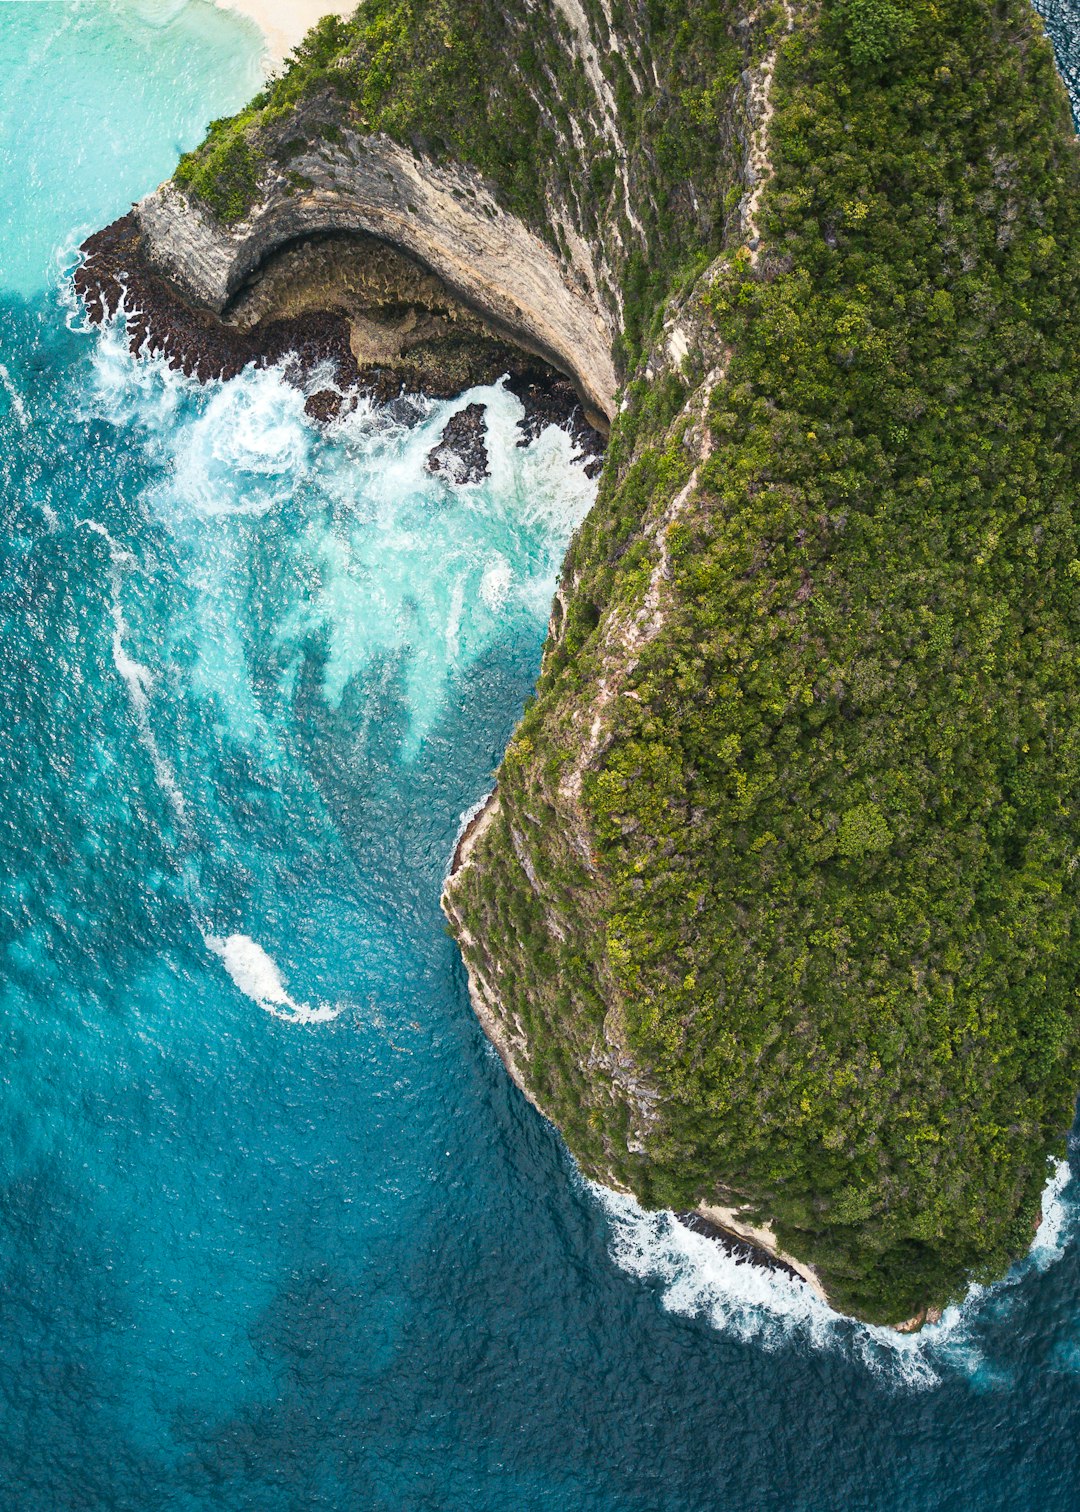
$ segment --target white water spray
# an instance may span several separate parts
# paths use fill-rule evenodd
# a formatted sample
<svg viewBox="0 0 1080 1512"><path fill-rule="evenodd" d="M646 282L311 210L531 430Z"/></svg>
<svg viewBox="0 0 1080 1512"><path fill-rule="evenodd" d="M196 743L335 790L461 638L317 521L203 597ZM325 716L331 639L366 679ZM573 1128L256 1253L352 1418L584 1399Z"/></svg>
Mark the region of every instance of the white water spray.
<svg viewBox="0 0 1080 1512"><path fill-rule="evenodd" d="M330 1021L342 1012L341 1006L320 1004L313 1008L297 1001L288 993L279 969L274 961L256 941L247 935L235 933L225 937L203 934L206 947L220 958L237 989L266 1011L289 1022L298 1023L314 1023Z"/></svg>
<svg viewBox="0 0 1080 1512"><path fill-rule="evenodd" d="M634 1199L590 1183L585 1184L607 1215L611 1226L611 1255L617 1266L639 1280L660 1285L662 1306L671 1313L702 1318L719 1331L774 1350L801 1341L817 1349L839 1349L898 1386L920 1390L938 1385L946 1371L958 1371L971 1378L998 1379L1001 1372L987 1358L975 1327L983 1310L999 1306L1009 1291L1033 1273L1043 1271L1063 1255L1070 1215L1061 1196L1072 1175L1067 1161L1055 1161L1044 1191L1042 1220L1028 1256L1004 1278L990 1286L973 1285L962 1303L948 1307L939 1321L914 1334L900 1334L890 1328L859 1323L834 1312L804 1283L778 1270L736 1259L715 1242L686 1228L669 1212L645 1212Z"/></svg>

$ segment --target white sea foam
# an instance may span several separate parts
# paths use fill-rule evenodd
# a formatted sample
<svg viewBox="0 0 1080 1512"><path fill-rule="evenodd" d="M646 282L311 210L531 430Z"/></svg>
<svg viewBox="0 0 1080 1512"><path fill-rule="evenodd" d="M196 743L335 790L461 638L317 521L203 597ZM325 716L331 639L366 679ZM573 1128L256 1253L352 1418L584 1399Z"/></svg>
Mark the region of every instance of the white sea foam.
<svg viewBox="0 0 1080 1512"><path fill-rule="evenodd" d="M313 595L297 603L278 628L283 646L303 647L315 633L324 641L323 695L334 707L354 680L381 661L403 683L410 718L402 753L412 753L441 714L449 687L500 639L546 618L567 538L590 505L596 488L573 459L573 445L566 433L551 427L529 448L518 447L521 403L501 385L475 388L454 401L428 404L412 427L393 425L385 413L363 405L331 429L332 445L315 451L305 483L330 502L329 514L312 512L308 529L297 544L315 568ZM469 488L458 488L427 473L426 460L454 409L474 401L487 406L491 479Z"/></svg>
<svg viewBox="0 0 1080 1512"><path fill-rule="evenodd" d="M451 402L418 401L419 421L405 426L365 401L322 436L303 411L304 395L275 370L247 370L231 382L200 387L155 359L131 362L121 319L105 328L95 347L95 383L82 402L89 413L128 427L161 467L162 480L140 503L184 543L199 593L191 639L198 656L191 675L198 690L214 695L235 733L245 740L262 729L243 648L222 619L253 565L250 547L262 537L229 524L236 516L264 516L289 500L298 518L284 546L309 588L291 598L277 625L279 694L288 701L315 636L326 645L322 696L335 707L354 680L382 667L404 691L409 719L402 752L413 753L442 713L450 686L499 640L532 620L546 618L567 538L592 501L596 487L574 462L572 441L554 426L527 448L518 447L521 403L501 385L477 388ZM424 463L454 408L476 400L487 405L491 480L470 489L454 488L430 477Z"/></svg>
<svg viewBox="0 0 1080 1512"><path fill-rule="evenodd" d="M145 447L168 463L168 481L154 492L153 503L165 519L265 514L289 497L297 481L308 471L313 431L303 412L304 396L275 369L248 369L233 380L202 385L169 367L164 358L144 355L133 362L127 348L126 323L122 314L101 328L93 353L94 386L83 400L83 411L141 431Z"/></svg>
<svg viewBox="0 0 1080 1512"><path fill-rule="evenodd" d="M150 758L158 786L168 799L180 822L187 822L184 798L171 764L161 751L150 721L150 699L155 677L150 669L130 655L124 642L129 630L123 613L122 598L123 569L136 565L134 555L117 542L101 522L91 519L81 519L76 524L102 537L108 543L110 559L111 616L113 625L111 644L113 664L125 685L141 743Z"/></svg>
<svg viewBox="0 0 1080 1512"><path fill-rule="evenodd" d="M670 1212L645 1212L632 1198L591 1187L611 1222L613 1260L634 1278L660 1285L662 1307L673 1313L705 1319L713 1328L770 1350L800 1341L818 1349L841 1349L900 1384L923 1389L941 1379L932 1351L926 1344L929 1329L914 1337L860 1325L837 1315L802 1281L765 1266L738 1261L717 1243L684 1227ZM943 1322L934 1331L951 1328Z"/></svg>
<svg viewBox="0 0 1080 1512"><path fill-rule="evenodd" d="M495 553L485 567L479 586L480 597L489 608L496 611L502 608L509 596L512 582L512 573L508 561L499 553Z"/></svg>
<svg viewBox="0 0 1080 1512"><path fill-rule="evenodd" d="M465 586L460 577L451 585L449 610L446 623L445 643L450 663L457 663L460 652L460 635L465 607Z"/></svg>
<svg viewBox="0 0 1080 1512"><path fill-rule="evenodd" d="M485 807L495 789L491 789L459 815L459 821L453 845L450 851L443 879L443 887L449 878L452 864L462 838L468 828Z"/></svg>
<svg viewBox="0 0 1080 1512"><path fill-rule="evenodd" d="M27 406L21 394L11 378L8 369L4 364L0 363L0 383L7 394L12 408L20 427L24 433L30 429L31 419Z"/></svg>
<svg viewBox="0 0 1080 1512"><path fill-rule="evenodd" d="M245 934L236 933L223 937L204 933L206 947L219 957L237 989L266 1011L288 1022L299 1023L314 1023L334 1020L341 1012L343 1007L324 1004L311 1007L292 998L288 992L277 964L255 940Z"/></svg>
<svg viewBox="0 0 1080 1512"><path fill-rule="evenodd" d="M204 516L262 515L290 497L298 477L307 473L312 434L303 412L304 395L271 370L248 370L239 379L217 386L199 416L178 429L174 475L169 484L169 498Z"/></svg>
<svg viewBox="0 0 1080 1512"><path fill-rule="evenodd" d="M1063 1194L1070 1182L1072 1174L1068 1161L1060 1159L1053 1161L1054 1168L1043 1194L1041 1221L1035 1235L1030 1253L1032 1261L1039 1270L1044 1270L1060 1258L1064 1252L1069 1214Z"/></svg>
<svg viewBox="0 0 1080 1512"><path fill-rule="evenodd" d="M893 1329L860 1324L836 1314L801 1281L762 1266L738 1262L713 1241L686 1228L669 1212L645 1212L634 1199L586 1182L611 1223L611 1256L622 1269L637 1279L659 1285L662 1304L669 1312L706 1319L714 1328L773 1349L801 1340L815 1348L838 1349L898 1385L922 1390L938 1384L946 1372L959 1372L984 1384L1004 1379L1004 1371L989 1358L977 1324L1008 1309L1012 1292L1031 1272L1043 1270L1063 1253L1069 1216L1061 1195L1071 1176L1066 1161L1055 1162L1043 1198L1043 1219L1029 1255L998 1284L971 1287L962 1304L947 1307L941 1319L914 1334L899 1334Z"/></svg>
<svg viewBox="0 0 1080 1512"><path fill-rule="evenodd" d="M184 393L194 382L171 368L162 357L132 360L127 343L126 323L122 315L99 328L93 328L94 340L92 359L93 384L77 399L77 412L81 418L101 417L128 430L136 427L143 432L148 450L159 455L167 452ZM82 306L71 296L76 314Z"/></svg>
<svg viewBox="0 0 1080 1512"><path fill-rule="evenodd" d="M248 369L230 382L199 386L155 358L131 361L122 318L109 323L94 345L94 381L79 400L86 415L122 426L153 464L159 480L137 503L174 537L193 591L184 628L190 691L215 701L215 717L247 746L275 747L274 710L288 705L314 643L323 647L322 695L332 708L358 680L379 679L408 712L400 750L411 756L443 715L450 691L500 639L531 633L546 619L567 539L596 494L565 433L551 426L529 448L518 447L521 404L502 384L474 389L455 402L418 402L416 423L402 424L365 400L323 434L304 413L304 395L277 371ZM237 626L254 574L276 576L265 551L275 524L257 525L250 517L271 516L287 501L291 525L273 547L287 561L284 602L275 629L277 687L256 687ZM454 489L427 474L425 460L455 408L475 400L487 405L491 479L471 489ZM364 739L363 710L356 737Z"/></svg>

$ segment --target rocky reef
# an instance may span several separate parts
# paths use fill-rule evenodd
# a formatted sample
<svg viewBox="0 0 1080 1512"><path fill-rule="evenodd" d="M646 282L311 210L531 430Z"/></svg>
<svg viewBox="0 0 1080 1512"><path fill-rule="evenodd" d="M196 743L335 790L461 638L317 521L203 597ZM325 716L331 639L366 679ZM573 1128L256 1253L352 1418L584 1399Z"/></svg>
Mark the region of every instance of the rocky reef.
<svg viewBox="0 0 1080 1512"><path fill-rule="evenodd" d="M346 379L459 389L493 366L514 372L537 425L569 384L585 422L610 431L596 507L572 543L554 605L537 693L498 770L496 792L459 843L444 898L480 1020L524 1094L558 1126L586 1174L771 1252L855 1316L914 1325L976 1278L998 1274L1030 1243L1049 1155L1061 1150L1080 1078L1080 883L1070 811L1080 775L1076 503L1080 444L1080 165L1066 98L1028 0L826 0L815 6L628 0L367 1L352 20L320 22L281 77L181 162L174 180L89 244L79 286L96 314L126 295L135 334L211 374L306 341ZM445 455L474 446L483 418L471 416ZM310 402L335 414L342 382Z"/></svg>
<svg viewBox="0 0 1080 1512"><path fill-rule="evenodd" d="M439 279L398 249L365 234L339 233L301 238L267 256L220 311L201 301L182 280L169 277L160 258L153 258L138 208L86 240L74 281L92 322L101 323L123 308L131 353L165 358L177 369L204 381L234 377L248 364L277 364L304 386L317 369L334 385L310 391L304 408L314 418L327 423L348 412L362 394L386 405L409 393L451 399L471 387L504 379L525 405L522 445L547 423L568 429L589 466L598 466L604 438L588 421L574 384L543 360L496 333L483 317L459 301Z"/></svg>

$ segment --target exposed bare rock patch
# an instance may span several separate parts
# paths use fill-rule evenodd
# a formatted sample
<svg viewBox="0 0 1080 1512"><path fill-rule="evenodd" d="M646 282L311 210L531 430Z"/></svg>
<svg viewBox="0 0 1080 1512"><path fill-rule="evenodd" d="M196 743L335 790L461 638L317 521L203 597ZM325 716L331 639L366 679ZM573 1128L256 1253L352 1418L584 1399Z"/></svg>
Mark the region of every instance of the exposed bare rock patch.
<svg viewBox="0 0 1080 1512"><path fill-rule="evenodd" d="M489 476L489 458L486 443L486 406L480 403L471 403L452 415L444 427L440 441L429 453L425 465L427 471L457 485L478 483Z"/></svg>
<svg viewBox="0 0 1080 1512"><path fill-rule="evenodd" d="M604 441L586 420L575 386L542 359L509 342L475 311L463 304L445 283L406 254L372 236L351 233L319 236L278 249L238 288L220 315L184 294L151 260L138 217L132 212L88 239L73 282L92 322L98 325L124 309L132 355L156 356L202 382L234 377L247 365L284 364L288 376L306 386L314 372L328 380L307 396L306 413L325 424L354 409L358 396L366 394L382 405L407 406L402 423L412 423L420 412L403 396L422 393L431 398L452 398L473 387L505 379L527 412L521 423L524 445L551 423L566 429L591 467L599 465Z"/></svg>

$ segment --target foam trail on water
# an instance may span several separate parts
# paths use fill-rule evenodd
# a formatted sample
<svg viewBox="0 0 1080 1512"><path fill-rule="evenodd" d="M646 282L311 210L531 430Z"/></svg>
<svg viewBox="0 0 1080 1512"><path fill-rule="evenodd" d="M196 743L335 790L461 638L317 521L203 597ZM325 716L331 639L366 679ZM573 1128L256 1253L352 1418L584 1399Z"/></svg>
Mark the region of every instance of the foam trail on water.
<svg viewBox="0 0 1080 1512"><path fill-rule="evenodd" d="M117 566L129 567L136 565L136 559L133 554L119 544L104 525L100 522L89 518L82 518L76 521L77 528L84 528L104 539L108 546L112 563Z"/></svg>
<svg viewBox="0 0 1080 1512"><path fill-rule="evenodd" d="M20 427L24 433L30 429L31 418L24 400L11 378L8 369L4 364L0 363L0 382L8 396L12 408Z"/></svg>
<svg viewBox="0 0 1080 1512"><path fill-rule="evenodd" d="M112 656L115 667L125 684L142 745L150 757L158 785L168 799L180 821L187 823L185 802L171 764L160 750L150 722L149 702L154 680L152 671L130 655L124 645L128 628L123 612L121 595L122 569L135 565L135 556L116 542L104 525L93 519L81 519L76 524L104 538L110 549L111 614L113 625Z"/></svg>
<svg viewBox="0 0 1080 1512"><path fill-rule="evenodd" d="M311 1023L331 1021L341 1013L343 1007L323 1004L313 1008L292 998L287 991L279 969L267 952L251 937L238 932L224 937L204 933L203 937L207 948L220 958L237 989L266 1011L288 1022Z"/></svg>

